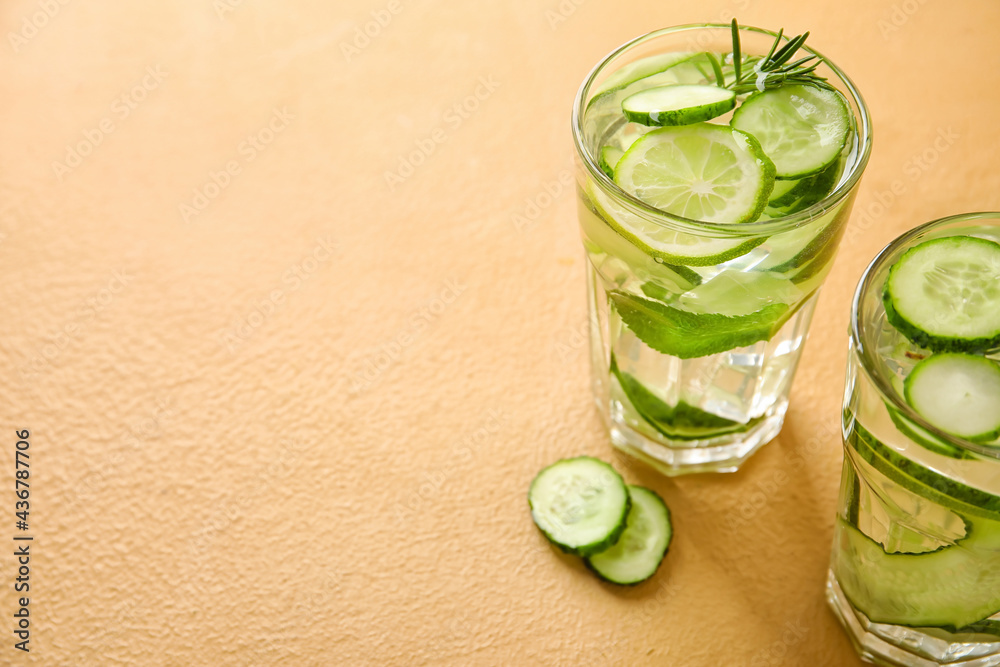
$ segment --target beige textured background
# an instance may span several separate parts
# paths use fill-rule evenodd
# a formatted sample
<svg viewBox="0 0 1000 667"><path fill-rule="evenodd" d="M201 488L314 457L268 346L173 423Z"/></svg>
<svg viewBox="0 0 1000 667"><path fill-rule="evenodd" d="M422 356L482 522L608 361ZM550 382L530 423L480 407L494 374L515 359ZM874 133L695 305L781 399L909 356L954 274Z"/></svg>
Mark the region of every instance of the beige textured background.
<svg viewBox="0 0 1000 667"><path fill-rule="evenodd" d="M472 2L433 0L211 0L153 3L11 0L0 5L0 255L4 316L0 321L0 663L57 665L854 665L857 661L822 596L841 458L837 429L850 295L864 265L883 244L907 227L949 213L1000 208L994 155L1000 140L997 0L782 2L755 0ZM568 123L573 94L589 69L614 46L649 29L692 21L727 20L735 11L743 23L814 33L809 41L851 73L871 106L877 141L845 244L819 305L784 432L737 475L666 480L613 454L588 394L583 267L571 191L551 184L567 178L572 151ZM539 466L581 452L614 460L628 479L657 489L673 508L677 536L656 579L631 591L606 586L546 546L531 524L523 494ZM28 657L12 649L13 431L32 430L32 650ZM390 188L385 176L430 138L435 150ZM374 11L387 24L355 51L347 49ZM461 116L452 107L478 92L476 110Z"/></svg>

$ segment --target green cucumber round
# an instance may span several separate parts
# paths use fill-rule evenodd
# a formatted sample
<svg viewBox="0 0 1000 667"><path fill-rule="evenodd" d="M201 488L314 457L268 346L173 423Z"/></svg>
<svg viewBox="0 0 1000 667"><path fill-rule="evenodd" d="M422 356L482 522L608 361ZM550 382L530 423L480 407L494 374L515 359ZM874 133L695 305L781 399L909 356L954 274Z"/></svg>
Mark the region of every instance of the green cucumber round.
<svg viewBox="0 0 1000 667"><path fill-rule="evenodd" d="M884 287L883 300L888 321L915 344L936 351L977 352L1000 345L1000 244L981 238L966 236L953 236L926 241L906 251L891 268Z"/></svg>
<svg viewBox="0 0 1000 667"><path fill-rule="evenodd" d="M907 402L930 423L946 432L974 442L988 442L1000 436L1000 365L986 358L962 353L942 353L930 356L916 365L905 380L904 395Z"/></svg>
<svg viewBox="0 0 1000 667"><path fill-rule="evenodd" d="M733 109L736 104L736 96L733 91L708 84L682 84L655 87L638 92L622 100L622 109L625 116L629 121L649 126L671 126L686 125L704 121L717 117Z"/></svg>
<svg viewBox="0 0 1000 667"><path fill-rule="evenodd" d="M795 84L754 93L741 104L732 117L731 126L755 136L775 166L777 179L800 179L823 170L837 161L850 136L852 124L850 111L843 97L837 91L806 84Z"/></svg>
<svg viewBox="0 0 1000 667"><path fill-rule="evenodd" d="M634 585L642 582L653 576L667 553L672 537L672 527L669 510L661 498L653 490L629 484L628 489L632 504L627 520L627 527L617 542L606 550L588 557L584 562L600 579L619 585Z"/></svg>
<svg viewBox="0 0 1000 667"><path fill-rule="evenodd" d="M602 551L615 544L625 529L630 505L630 497L623 479L608 463L586 456L559 460L540 471L531 484L528 495L533 520L548 540L565 552L581 556L588 556Z"/></svg>

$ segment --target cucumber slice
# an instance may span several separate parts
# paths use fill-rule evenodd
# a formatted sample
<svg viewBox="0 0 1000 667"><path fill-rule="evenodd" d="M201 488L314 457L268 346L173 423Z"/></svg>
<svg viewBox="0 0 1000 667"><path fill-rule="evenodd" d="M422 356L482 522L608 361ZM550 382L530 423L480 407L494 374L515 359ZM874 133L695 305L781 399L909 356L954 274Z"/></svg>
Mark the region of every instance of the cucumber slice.
<svg viewBox="0 0 1000 667"><path fill-rule="evenodd" d="M1000 497L950 478L904 456L880 441L857 421L848 417L846 444L858 453L860 457L879 472L904 488L916 494L966 517L975 516L1000 522Z"/></svg>
<svg viewBox="0 0 1000 667"><path fill-rule="evenodd" d="M621 149L613 146L604 146L601 150L599 161L600 168L607 174L609 178L614 178L614 170L624 153Z"/></svg>
<svg viewBox="0 0 1000 667"><path fill-rule="evenodd" d="M1000 244L980 238L965 236L953 236L926 241L906 251L891 268L884 288L883 299L887 318L892 325L915 344L936 351L976 352L1000 345Z"/></svg>
<svg viewBox="0 0 1000 667"><path fill-rule="evenodd" d="M838 92L806 84L798 84L779 87L755 93L746 99L733 115L730 125L754 136L774 163L777 179L799 179L818 172L837 161L851 132L851 116L847 104Z"/></svg>
<svg viewBox="0 0 1000 667"><path fill-rule="evenodd" d="M659 54L638 60L622 67L611 74L595 90L594 98L605 93L621 89L638 81L669 69L681 63L692 59L696 54L692 52L676 52Z"/></svg>
<svg viewBox="0 0 1000 667"><path fill-rule="evenodd" d="M761 418L756 418L745 424L727 419L692 406L683 401L678 402L676 406L668 405L640 382L630 375L621 371L613 354L610 369L635 411L651 426L667 438L678 440L706 439L744 431L757 423Z"/></svg>
<svg viewBox="0 0 1000 667"><path fill-rule="evenodd" d="M746 254L766 241L766 237L746 238L716 238L677 231L634 214L620 205L591 182L587 189L587 194L596 212L615 232L656 261L663 264L686 266L713 266Z"/></svg>
<svg viewBox="0 0 1000 667"><path fill-rule="evenodd" d="M592 457L583 456L558 461L540 471L531 484L528 497L533 520L549 541L567 553L586 556L603 551L615 543L624 531L630 504L629 495L621 477L610 465Z"/></svg>
<svg viewBox="0 0 1000 667"><path fill-rule="evenodd" d="M627 520L627 527L616 544L604 551L591 556L585 560L586 565L600 578L611 583L622 585L635 585L652 577L667 553L672 537L672 526L668 507L656 493L644 487L629 485L628 490L632 505Z"/></svg>
<svg viewBox="0 0 1000 667"><path fill-rule="evenodd" d="M765 213L771 219L787 216L804 210L823 200L833 191L839 179L842 168L841 160L837 160L834 164L818 173L799 180L777 180ZM778 188L779 184L790 184L782 195Z"/></svg>
<svg viewBox="0 0 1000 667"><path fill-rule="evenodd" d="M616 167L614 181L626 191L660 210L691 219L708 222L741 223L756 220L766 205L774 183L774 166L753 137L728 127L705 123L676 127L667 127L647 133L630 147Z"/></svg>
<svg viewBox="0 0 1000 667"><path fill-rule="evenodd" d="M622 109L626 118L630 121L649 126L673 126L693 124L717 117L733 109L736 104L736 96L733 91L707 84L681 84L650 88L629 96L622 101Z"/></svg>
<svg viewBox="0 0 1000 667"><path fill-rule="evenodd" d="M899 431L913 442L927 449L943 456L958 459L972 459L976 456L968 451L959 448L939 438L911 420L898 410L893 407L887 402L886 406L889 416Z"/></svg>
<svg viewBox="0 0 1000 667"><path fill-rule="evenodd" d="M838 582L851 602L873 622L923 627L962 627L981 622L1000 610L1000 568L996 568L996 552L988 547L976 548L977 527L974 523L963 545L949 547L925 554L887 554L881 546L842 519L838 519L836 574Z"/></svg>
<svg viewBox="0 0 1000 667"><path fill-rule="evenodd" d="M993 441L1000 433L1000 365L982 357L959 353L943 353L930 356L916 365L906 379L904 394L907 402L927 421L947 432L975 442Z"/></svg>
<svg viewBox="0 0 1000 667"><path fill-rule="evenodd" d="M646 299L621 291L615 291L610 294L611 302L625 325L645 344L656 351L683 359L706 356L750 345L763 340L769 340L780 328L791 312L785 303L773 303L747 315L730 316L713 313L694 313L669 306L658 301Z"/></svg>

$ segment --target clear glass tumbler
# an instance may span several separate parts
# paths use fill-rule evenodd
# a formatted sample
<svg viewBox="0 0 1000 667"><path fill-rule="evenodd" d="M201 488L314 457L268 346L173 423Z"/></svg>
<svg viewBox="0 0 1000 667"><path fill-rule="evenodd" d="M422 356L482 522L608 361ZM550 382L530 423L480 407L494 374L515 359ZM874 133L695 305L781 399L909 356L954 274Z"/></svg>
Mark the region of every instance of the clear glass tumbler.
<svg viewBox="0 0 1000 667"><path fill-rule="evenodd" d="M894 240L875 258L860 281L853 303L843 419L844 459L827 597L862 657L880 664L914 666L955 665L983 667L1000 665L1000 440L974 442L949 434L927 421L908 404L904 381L920 361L936 354L911 343L888 321L882 295L890 268L907 250L926 240L955 236L972 236L1000 242L1000 213L978 213L950 217L920 226ZM938 265L938 281L947 282L949 272L971 270L956 256L950 266ZM1000 348L978 353L988 359L1000 360ZM982 289L996 292L1000 285L986 285ZM943 396L954 389L942 383ZM944 308L938 317L952 317Z"/></svg>
<svg viewBox="0 0 1000 667"><path fill-rule="evenodd" d="M871 122L862 97L848 77L824 57L818 71L845 97L851 116L852 132L832 169L824 172L830 180L822 198L798 200L800 207L783 207L776 196L797 186L808 191L807 180L777 182L772 200L759 220L740 224L709 223L669 214L650 206L620 188L602 167L602 150L610 144L617 149L649 129L623 120L620 101L643 83L623 85L652 63L708 52L724 54L732 50L731 26L706 24L666 28L633 40L607 56L588 76L577 95L572 122L577 158L578 212L586 256L593 392L614 445L669 475L707 471L735 471L753 452L780 432L794 375L821 287L834 259L871 147ZM751 27L740 28L743 54L765 55L772 46L776 34ZM630 232L638 229L657 239L666 252L649 251ZM671 70L682 83L696 82L698 75L679 66ZM727 125L728 114L711 121Z"/></svg>

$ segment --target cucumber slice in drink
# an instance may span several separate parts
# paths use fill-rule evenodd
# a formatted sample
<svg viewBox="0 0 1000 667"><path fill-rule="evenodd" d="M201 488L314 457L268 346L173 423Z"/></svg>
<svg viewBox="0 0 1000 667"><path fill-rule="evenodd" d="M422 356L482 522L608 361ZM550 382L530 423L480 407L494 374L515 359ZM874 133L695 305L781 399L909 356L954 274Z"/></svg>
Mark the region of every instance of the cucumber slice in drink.
<svg viewBox="0 0 1000 667"><path fill-rule="evenodd" d="M892 325L915 344L936 351L976 352L1000 345L1000 244L984 239L965 236L953 236L926 241L906 251L892 267L886 280L883 297L887 318Z"/></svg>
<svg viewBox="0 0 1000 667"><path fill-rule="evenodd" d="M949 627L960 628L983 621L1000 610L1000 569L995 566L995 550L987 547L977 548L977 525L973 523L965 543L924 554L887 554L880 545L839 518L838 555L836 561L837 580L852 603L874 622L923 627Z"/></svg>
<svg viewBox="0 0 1000 667"><path fill-rule="evenodd" d="M735 112L731 121L732 126L754 136L774 163L777 179L800 179L820 171L837 161L851 132L851 114L842 96L835 91L806 84L798 84L779 87L755 93L745 100Z"/></svg>
<svg viewBox="0 0 1000 667"><path fill-rule="evenodd" d="M930 423L947 432L971 441L982 442L993 440L1000 434L1000 365L986 358L962 353L943 353L930 356L916 365L906 379L904 394L907 402Z"/></svg>
<svg viewBox="0 0 1000 667"><path fill-rule="evenodd" d="M533 520L549 541L567 553L586 556L605 550L616 542L624 530L630 505L629 494L621 477L610 465L592 457L583 456L558 461L539 472L530 486L528 498Z"/></svg>
<svg viewBox="0 0 1000 667"><path fill-rule="evenodd" d="M606 550L591 556L585 560L586 565L600 578L611 583L622 585L635 585L652 577L667 553L672 537L672 527L669 510L661 498L651 490L640 486L628 485L628 491L632 502L625 530L617 543Z"/></svg>
<svg viewBox="0 0 1000 667"><path fill-rule="evenodd" d="M784 180L777 180L765 212L770 218L784 217L804 210L823 200L832 192L839 179L842 168L841 160L837 160L834 164L820 172L802 179L790 181ZM779 189L779 185L790 184L782 193Z"/></svg>
<svg viewBox="0 0 1000 667"><path fill-rule="evenodd" d="M636 82L671 68L694 57L696 53L690 52L677 52L660 54L641 59L617 69L595 89L595 97L608 92L618 90Z"/></svg>
<svg viewBox="0 0 1000 667"><path fill-rule="evenodd" d="M1000 497L950 478L903 455L883 443L855 420L849 420L846 442L865 461L879 472L904 488L916 494L966 517L980 517L1000 522Z"/></svg>
<svg viewBox="0 0 1000 667"><path fill-rule="evenodd" d="M736 96L734 92L714 85L702 84L681 84L650 88L629 96L622 101L622 109L626 118L630 121L649 126L670 126L687 125L704 121L717 117L733 109L736 104Z"/></svg>
<svg viewBox="0 0 1000 667"><path fill-rule="evenodd" d="M613 354L610 369L635 411L651 426L667 438L678 440L706 439L744 431L756 424L759 418L751 420L745 424L727 419L700 409L681 401L675 406L670 406L632 376L620 370Z"/></svg>
<svg viewBox="0 0 1000 667"><path fill-rule="evenodd" d="M891 419L899 431L915 443L931 451L950 458L961 459L972 459L976 457L967 450L961 449L939 438L911 420L898 410L894 408L887 402L886 407Z"/></svg>
<svg viewBox="0 0 1000 667"><path fill-rule="evenodd" d="M624 153L621 149L613 146L606 146L601 149L599 161L600 168L607 174L609 178L614 178L614 170Z"/></svg>
<svg viewBox="0 0 1000 667"><path fill-rule="evenodd" d="M753 137L729 127L705 123L676 127L667 127L650 132L634 143L621 159L615 170L615 181L623 189L648 204L668 213L705 222L742 223L756 220L766 205L774 183L774 166ZM657 238L648 236L642 240L657 248Z"/></svg>
<svg viewBox="0 0 1000 667"><path fill-rule="evenodd" d="M642 298L626 292L615 291L610 294L611 301L622 321L641 341L654 350L683 359L706 356L750 345L763 340L769 340L780 328L791 312L787 304L775 302L747 315L731 316L714 313L695 313L679 309L654 300Z"/></svg>

